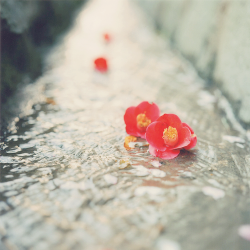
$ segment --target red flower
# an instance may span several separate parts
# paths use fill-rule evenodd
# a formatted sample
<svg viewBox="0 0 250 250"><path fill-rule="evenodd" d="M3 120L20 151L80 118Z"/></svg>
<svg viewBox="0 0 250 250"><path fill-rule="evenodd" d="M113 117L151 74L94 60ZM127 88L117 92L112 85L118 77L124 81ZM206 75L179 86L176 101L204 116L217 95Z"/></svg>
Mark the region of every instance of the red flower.
<svg viewBox="0 0 250 250"><path fill-rule="evenodd" d="M124 120L126 125L126 132L130 135L136 136L138 137L145 138L146 128L147 130L148 125L155 121L160 115L160 111L157 105L153 103L151 105L149 102L145 101L136 106L136 107L132 106L127 109L124 116Z"/></svg>
<svg viewBox="0 0 250 250"><path fill-rule="evenodd" d="M107 33L106 33L102 35L104 36L103 37L106 42L110 42L111 40L111 36Z"/></svg>
<svg viewBox="0 0 250 250"><path fill-rule="evenodd" d="M149 144L149 152L154 156L159 157L163 159L172 159L179 155L181 149L189 149L195 146L197 141L197 138L193 131L186 123L182 123L178 116L173 114L165 114L160 116L157 120L149 125L146 132L146 139Z"/></svg>
<svg viewBox="0 0 250 250"><path fill-rule="evenodd" d="M104 71L105 73L108 69L107 60L105 58L101 57L98 58L94 60L95 68L97 70L103 73Z"/></svg>

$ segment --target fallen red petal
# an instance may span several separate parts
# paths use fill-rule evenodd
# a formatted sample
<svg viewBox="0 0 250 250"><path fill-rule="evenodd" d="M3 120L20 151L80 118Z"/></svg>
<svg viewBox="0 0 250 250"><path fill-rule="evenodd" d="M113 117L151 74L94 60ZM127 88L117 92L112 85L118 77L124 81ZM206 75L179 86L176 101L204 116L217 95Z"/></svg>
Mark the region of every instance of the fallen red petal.
<svg viewBox="0 0 250 250"><path fill-rule="evenodd" d="M106 72L108 70L108 66L107 61L105 58L101 57L98 58L94 60L95 68L97 70L101 72Z"/></svg>
<svg viewBox="0 0 250 250"><path fill-rule="evenodd" d="M111 36L107 33L106 33L102 35L104 36L103 37L106 42L110 42L111 40Z"/></svg>

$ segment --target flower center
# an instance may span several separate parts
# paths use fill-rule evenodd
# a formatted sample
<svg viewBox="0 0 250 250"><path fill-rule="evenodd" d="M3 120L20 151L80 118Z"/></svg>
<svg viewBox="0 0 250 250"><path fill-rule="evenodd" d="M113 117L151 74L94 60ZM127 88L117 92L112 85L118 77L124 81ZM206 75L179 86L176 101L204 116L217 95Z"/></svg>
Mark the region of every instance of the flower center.
<svg viewBox="0 0 250 250"><path fill-rule="evenodd" d="M136 120L137 118L137 128L142 132L146 131L147 126L151 123L151 120L147 118L145 114L138 114Z"/></svg>
<svg viewBox="0 0 250 250"><path fill-rule="evenodd" d="M168 146L173 147L171 146L175 146L178 141L178 133L176 129L177 128L174 128L170 126L168 128L164 129L163 136L162 138L164 139L164 143Z"/></svg>

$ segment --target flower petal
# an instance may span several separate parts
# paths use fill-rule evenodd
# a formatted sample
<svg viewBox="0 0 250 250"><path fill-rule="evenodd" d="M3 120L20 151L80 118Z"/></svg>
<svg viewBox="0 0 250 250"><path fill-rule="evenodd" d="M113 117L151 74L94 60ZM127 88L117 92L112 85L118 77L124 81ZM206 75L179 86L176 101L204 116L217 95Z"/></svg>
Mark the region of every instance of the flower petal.
<svg viewBox="0 0 250 250"><path fill-rule="evenodd" d="M178 130L178 144L174 147L171 149L177 149L182 148L190 144L191 140L191 134L190 130L186 127L183 127Z"/></svg>
<svg viewBox="0 0 250 250"><path fill-rule="evenodd" d="M155 121L157 122L155 122L151 123L148 127L146 131L146 139L150 145L159 150L165 150L166 148L166 146L162 137L163 137L163 132L166 127L164 123Z"/></svg>
<svg viewBox="0 0 250 250"><path fill-rule="evenodd" d="M144 113L144 111L146 115L151 121L152 122L156 121L156 119L158 119L160 115L160 111L158 106L154 103L150 104L149 102L145 101L141 103L137 106L137 109L139 111L135 111L139 113Z"/></svg>
<svg viewBox="0 0 250 250"><path fill-rule="evenodd" d="M103 36L103 37L106 42L110 42L111 38L111 37L108 33L104 33Z"/></svg>
<svg viewBox="0 0 250 250"><path fill-rule="evenodd" d="M107 60L105 58L101 57L100 57L96 59L95 58L94 62L96 70L100 71L101 72L106 72L108 69Z"/></svg>
<svg viewBox="0 0 250 250"><path fill-rule="evenodd" d="M146 139L146 133L142 133L138 132L139 135L137 135L143 139Z"/></svg>
<svg viewBox="0 0 250 250"><path fill-rule="evenodd" d="M140 103L137 107L141 112L143 112L151 105L148 101L144 101Z"/></svg>
<svg viewBox="0 0 250 250"><path fill-rule="evenodd" d="M182 127L182 123L180 119L177 115L173 114L165 114L161 116L156 120L159 121L166 123L166 127L169 127L170 126L177 129L178 130Z"/></svg>
<svg viewBox="0 0 250 250"><path fill-rule="evenodd" d="M191 141L190 144L183 148L187 150L188 150L196 146L197 140L197 136L196 135L191 137Z"/></svg>
<svg viewBox="0 0 250 250"><path fill-rule="evenodd" d="M192 135L193 133L194 135L194 132L192 128L187 124L186 123L182 123L183 127L185 127L189 128L189 129Z"/></svg>
<svg viewBox="0 0 250 250"><path fill-rule="evenodd" d="M184 123L182 123L184 127L190 128L189 129L191 133L191 139L190 144L183 148L187 150L188 150L194 147L195 147L195 146L197 142L197 137L198 136L194 135L194 131L193 130L188 124Z"/></svg>
<svg viewBox="0 0 250 250"><path fill-rule="evenodd" d="M138 131L136 123L136 116L135 111L136 107L132 107L134 106L130 107L126 110L126 111L124 115L124 121L126 125L126 132L131 135L138 136Z"/></svg>
<svg viewBox="0 0 250 250"><path fill-rule="evenodd" d="M157 149L150 145L149 146L149 150L150 154L156 157L158 157L164 159L172 159L178 156L180 152L180 150L176 149L178 150L170 150L166 148L164 151L157 150Z"/></svg>
<svg viewBox="0 0 250 250"><path fill-rule="evenodd" d="M149 147L149 153L154 156L157 157L158 150L152 146L150 144Z"/></svg>

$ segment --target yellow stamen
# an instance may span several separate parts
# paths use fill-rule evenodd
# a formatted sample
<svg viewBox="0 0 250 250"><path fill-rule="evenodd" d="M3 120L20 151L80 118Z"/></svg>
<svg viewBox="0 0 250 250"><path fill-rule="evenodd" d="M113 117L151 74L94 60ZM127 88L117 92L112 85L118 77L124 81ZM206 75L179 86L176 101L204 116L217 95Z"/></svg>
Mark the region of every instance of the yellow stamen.
<svg viewBox="0 0 250 250"><path fill-rule="evenodd" d="M176 145L178 141L178 133L176 129L177 128L174 128L170 126L168 128L164 129L163 136L164 142L167 146L171 146L171 147Z"/></svg>
<svg viewBox="0 0 250 250"><path fill-rule="evenodd" d="M141 113L142 114L138 114L136 120L137 118L137 128L142 131L146 131L147 126L151 123L151 120L146 117L146 115Z"/></svg>
<svg viewBox="0 0 250 250"><path fill-rule="evenodd" d="M128 136L126 137L125 138L124 143L124 147L127 149L132 149L129 147L129 143L132 142L136 142L137 141L137 137L133 136Z"/></svg>

